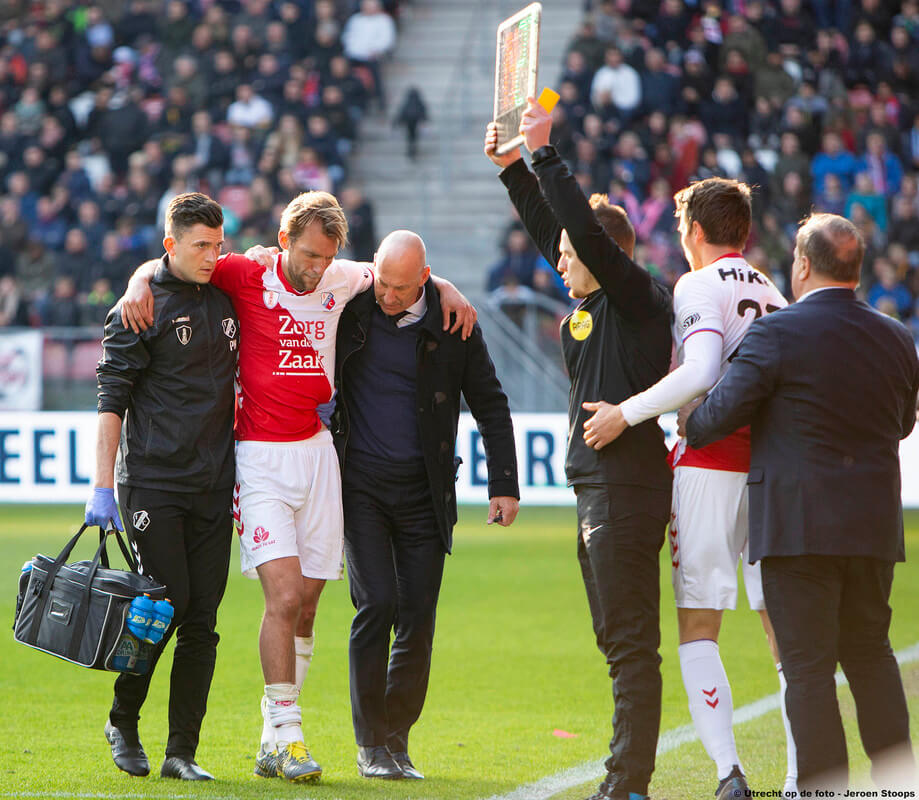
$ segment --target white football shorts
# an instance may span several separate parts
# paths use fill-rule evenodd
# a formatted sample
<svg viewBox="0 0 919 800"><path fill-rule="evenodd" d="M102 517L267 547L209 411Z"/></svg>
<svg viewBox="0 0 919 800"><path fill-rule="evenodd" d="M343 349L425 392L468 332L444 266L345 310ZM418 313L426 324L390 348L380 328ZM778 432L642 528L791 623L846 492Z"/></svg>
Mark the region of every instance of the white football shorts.
<svg viewBox="0 0 919 800"><path fill-rule="evenodd" d="M310 439L292 442L239 441L236 446L236 491L234 495L234 513L239 537L242 572L252 578L258 577L255 568L264 563L278 558L295 556L299 558L302 574L306 577L331 580L341 579L343 572L343 517L339 463L330 432L324 429Z"/></svg>
<svg viewBox="0 0 919 800"><path fill-rule="evenodd" d="M751 566L747 560L749 524L747 474L702 468L677 466L674 471L671 520L668 538L670 544L674 595L677 608L735 609L737 601L737 562L742 561L744 586L751 609L759 611L765 609L759 562Z"/></svg>

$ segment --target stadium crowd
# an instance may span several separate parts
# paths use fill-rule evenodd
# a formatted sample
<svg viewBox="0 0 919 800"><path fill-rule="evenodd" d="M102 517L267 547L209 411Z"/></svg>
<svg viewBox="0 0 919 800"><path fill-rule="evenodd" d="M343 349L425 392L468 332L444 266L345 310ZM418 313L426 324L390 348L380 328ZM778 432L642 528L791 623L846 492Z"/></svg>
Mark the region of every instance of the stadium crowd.
<svg viewBox="0 0 919 800"><path fill-rule="evenodd" d="M628 212L637 232L636 259L670 287L686 268L680 252L672 195L692 180L715 176L737 178L755 186L754 227L746 255L749 261L768 272L788 297L795 228L811 209L845 215L857 225L869 245L859 291L870 304L909 325L919 346L919 4L916 0L724 0L715 3L686 0L605 0L586 4L588 12L568 46L559 85L561 99L553 114L553 140L586 193L602 192ZM490 273L490 289L510 283L540 289L535 248L520 255L509 232L502 244L504 256Z"/></svg>
<svg viewBox="0 0 919 800"><path fill-rule="evenodd" d="M375 245L372 210L357 188L347 186L348 160L362 115L385 104L378 61L395 43L398 3L375 0L104 0L92 4L77 0L15 1L0 3L0 326L100 324L137 263L160 255L164 214L169 201L179 193L199 190L217 198L225 209L227 250L275 240L281 210L297 192L315 189L339 192L351 225L351 256L369 260Z"/></svg>

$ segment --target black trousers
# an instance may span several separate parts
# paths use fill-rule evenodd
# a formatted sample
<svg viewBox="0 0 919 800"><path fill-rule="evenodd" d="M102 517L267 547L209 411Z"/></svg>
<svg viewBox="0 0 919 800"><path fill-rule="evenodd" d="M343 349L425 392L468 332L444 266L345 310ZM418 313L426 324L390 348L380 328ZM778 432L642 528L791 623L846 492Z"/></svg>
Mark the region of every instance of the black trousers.
<svg viewBox="0 0 919 800"><path fill-rule="evenodd" d="M444 565L445 548L436 523L427 478L422 474L403 476L361 470L346 464L343 477L344 537L351 598L356 611L351 628L349 654L352 715L356 741L359 746L388 745L393 752L407 752L409 730L421 714L429 680L436 609ZM390 632L395 634L390 650Z"/></svg>
<svg viewBox="0 0 919 800"><path fill-rule="evenodd" d="M608 787L618 794L645 794L654 768L661 713L660 628L659 552L663 544L670 507L670 492L639 487L581 484L575 486L579 529L578 554L598 647L609 664L614 704L613 735L610 744L611 755L606 762Z"/></svg>
<svg viewBox="0 0 919 800"><path fill-rule="evenodd" d="M765 557L762 562L762 580L767 609L774 628L787 685L786 706L797 750L798 788L843 790L848 784L847 750L834 679L837 662L842 666L855 702L860 735L876 781L882 781L889 757L911 760L908 712L899 670L888 636L891 614L889 599L895 564L866 557L806 555L791 557Z"/></svg>
<svg viewBox="0 0 919 800"><path fill-rule="evenodd" d="M122 518L132 547L139 558L142 571L165 585L175 611L173 623L157 647L155 659L159 658L172 632L176 630L176 644L170 682L169 711L169 732L165 755L192 759L195 753L213 674L219 637L215 631L217 610L226 586L232 538L232 488L206 493L177 493L119 485ZM140 709L147 695L155 662L146 676L121 675L116 679L110 719L117 728L136 729Z"/></svg>

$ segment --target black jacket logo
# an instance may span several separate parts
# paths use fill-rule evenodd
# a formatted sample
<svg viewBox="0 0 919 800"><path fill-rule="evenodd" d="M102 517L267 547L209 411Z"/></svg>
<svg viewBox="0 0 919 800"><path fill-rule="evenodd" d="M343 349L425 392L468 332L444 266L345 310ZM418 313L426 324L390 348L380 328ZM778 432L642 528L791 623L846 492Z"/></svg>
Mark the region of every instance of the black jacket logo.
<svg viewBox="0 0 919 800"><path fill-rule="evenodd" d="M222 320L222 328L225 334L228 338L232 338L236 335L237 327L235 321L231 318L226 318Z"/></svg>
<svg viewBox="0 0 919 800"><path fill-rule="evenodd" d="M192 335L192 329L190 325L183 324L176 327L176 334L179 341L183 346L188 344Z"/></svg>

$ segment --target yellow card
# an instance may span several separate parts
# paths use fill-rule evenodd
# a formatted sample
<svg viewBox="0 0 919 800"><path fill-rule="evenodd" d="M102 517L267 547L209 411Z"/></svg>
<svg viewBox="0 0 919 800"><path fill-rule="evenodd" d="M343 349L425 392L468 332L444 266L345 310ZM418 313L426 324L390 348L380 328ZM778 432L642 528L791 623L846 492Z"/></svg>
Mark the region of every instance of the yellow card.
<svg viewBox="0 0 919 800"><path fill-rule="evenodd" d="M542 91L536 102L545 109L547 113L551 113L561 96L551 88L545 87Z"/></svg>

